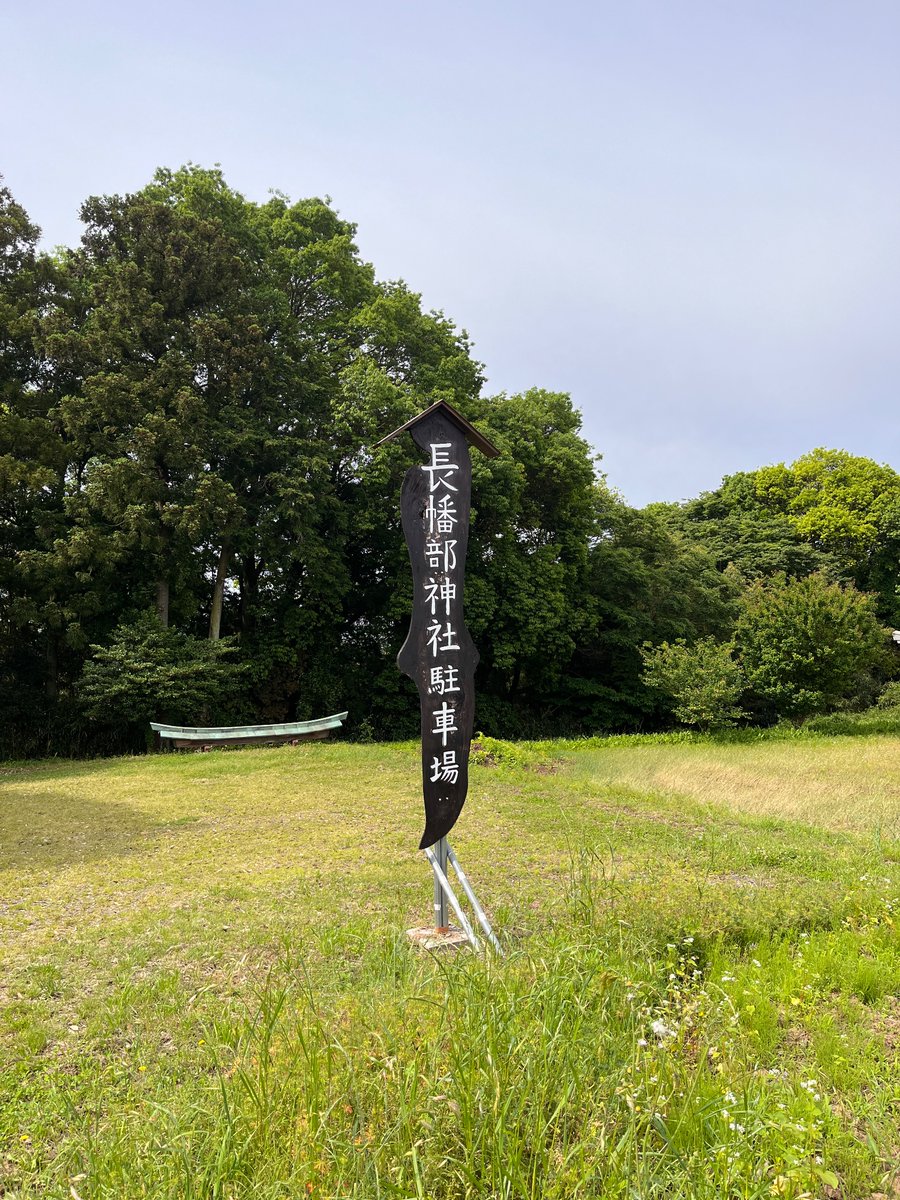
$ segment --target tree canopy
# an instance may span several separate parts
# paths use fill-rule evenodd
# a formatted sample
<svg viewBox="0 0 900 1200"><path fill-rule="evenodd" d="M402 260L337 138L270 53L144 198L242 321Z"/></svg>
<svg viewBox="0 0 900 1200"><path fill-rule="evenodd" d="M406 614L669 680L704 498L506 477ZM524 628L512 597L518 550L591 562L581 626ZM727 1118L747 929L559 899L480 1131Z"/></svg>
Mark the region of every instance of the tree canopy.
<svg viewBox="0 0 900 1200"><path fill-rule="evenodd" d="M356 229L324 199L248 201L214 169L159 170L139 192L86 200L79 246L41 253L38 230L6 187L0 192L0 751L17 755L140 747L147 714L177 712L179 719L286 721L348 706L355 736L401 737L416 730L417 708L393 661L407 629L411 587L397 504L402 475L416 455L410 442L374 448L380 437L440 397L460 408L503 452L495 461L473 455L473 514L467 582L467 619L480 651L477 720L487 731L506 736L658 727L672 719L673 705L643 674L646 646L684 646L671 661L696 666L701 697L739 637L753 682L756 720L782 713L751 647L751 622L794 580L817 579L822 606L851 595L850 611L899 624L900 480L892 468L838 451L816 450L797 461L725 478L720 488L685 504L632 509L608 488L569 396L548 390L489 396L466 333L400 281L381 281L356 248ZM852 672L818 688L818 705L853 703ZM883 655L857 667L853 680L894 670ZM792 657L785 648L779 669L790 674ZM868 624L859 645L877 641Z"/></svg>

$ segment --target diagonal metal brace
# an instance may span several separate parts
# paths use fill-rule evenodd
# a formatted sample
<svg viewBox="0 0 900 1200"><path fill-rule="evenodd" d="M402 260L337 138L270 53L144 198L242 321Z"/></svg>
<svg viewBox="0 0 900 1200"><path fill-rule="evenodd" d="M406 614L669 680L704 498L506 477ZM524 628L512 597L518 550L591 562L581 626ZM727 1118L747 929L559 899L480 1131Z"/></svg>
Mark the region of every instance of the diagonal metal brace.
<svg viewBox="0 0 900 1200"><path fill-rule="evenodd" d="M475 950L480 952L482 946L462 908L454 890L433 849L429 846L424 852L431 865L438 884L451 906L469 942ZM498 940L493 932L487 917L480 905L468 879L448 842L447 847L447 859L452 865L482 928L493 949L502 956L503 952Z"/></svg>
<svg viewBox="0 0 900 1200"><path fill-rule="evenodd" d="M467 897L486 937L496 952L502 956L503 952L500 944L492 929L489 921L477 898L473 889L454 852L448 843L447 847L448 859L453 867Z"/></svg>

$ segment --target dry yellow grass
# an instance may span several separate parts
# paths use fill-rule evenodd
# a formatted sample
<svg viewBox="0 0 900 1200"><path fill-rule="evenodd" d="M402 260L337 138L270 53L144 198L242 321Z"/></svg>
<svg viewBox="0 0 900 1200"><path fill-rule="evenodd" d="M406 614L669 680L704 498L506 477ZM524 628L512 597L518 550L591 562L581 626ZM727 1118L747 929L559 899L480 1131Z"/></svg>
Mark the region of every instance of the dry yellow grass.
<svg viewBox="0 0 900 1200"><path fill-rule="evenodd" d="M685 799L754 816L797 821L831 830L879 835L891 841L900 838L900 737L837 737L729 744L706 743L613 745L579 755L572 768L580 779L610 786L633 788L675 802Z"/></svg>

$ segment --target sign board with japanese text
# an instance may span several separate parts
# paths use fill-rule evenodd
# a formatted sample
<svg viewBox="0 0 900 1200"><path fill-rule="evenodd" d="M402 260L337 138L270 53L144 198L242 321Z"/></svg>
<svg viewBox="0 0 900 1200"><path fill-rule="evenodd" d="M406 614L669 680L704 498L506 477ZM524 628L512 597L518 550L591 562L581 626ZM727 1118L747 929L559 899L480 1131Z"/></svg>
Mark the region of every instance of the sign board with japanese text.
<svg viewBox="0 0 900 1200"><path fill-rule="evenodd" d="M422 765L425 827L419 847L425 849L445 837L458 819L467 795L469 753L474 721L474 674L480 658L464 622L463 602L471 491L470 443L494 457L498 451L450 406L440 401L405 425L426 460L406 472L401 495L401 518L411 560L414 588L410 631L398 657L398 666L418 687L421 707Z"/></svg>

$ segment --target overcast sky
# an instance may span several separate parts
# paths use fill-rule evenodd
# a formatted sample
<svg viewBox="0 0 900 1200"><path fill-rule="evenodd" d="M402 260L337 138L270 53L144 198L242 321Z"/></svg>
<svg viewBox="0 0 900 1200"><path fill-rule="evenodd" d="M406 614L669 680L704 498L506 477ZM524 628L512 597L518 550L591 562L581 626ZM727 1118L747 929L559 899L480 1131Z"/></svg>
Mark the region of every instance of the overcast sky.
<svg viewBox="0 0 900 1200"><path fill-rule="evenodd" d="M470 332L493 391L542 387L570 392L611 482L633 504L692 496L736 470L793 458L818 445L841 447L899 466L900 270L900 5L894 0L596 0L592 3L356 0L262 2L37 2L0 9L3 85L0 107L0 172L52 245L79 239L78 205L87 195L137 189L158 165L220 163L230 184L258 201L273 187L295 198L326 194L358 228L358 244L381 278L401 278Z"/></svg>

